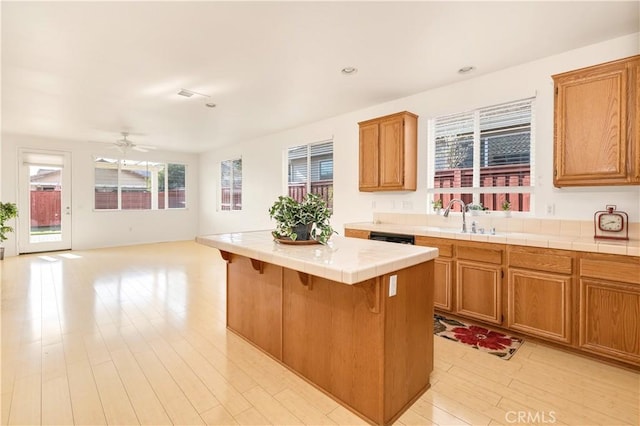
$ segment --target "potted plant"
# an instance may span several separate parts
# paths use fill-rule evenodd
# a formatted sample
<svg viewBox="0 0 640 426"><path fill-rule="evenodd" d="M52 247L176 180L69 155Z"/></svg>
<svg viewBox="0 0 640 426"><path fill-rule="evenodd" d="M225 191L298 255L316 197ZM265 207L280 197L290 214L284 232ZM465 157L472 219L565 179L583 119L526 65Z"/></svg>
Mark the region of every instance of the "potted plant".
<svg viewBox="0 0 640 426"><path fill-rule="evenodd" d="M467 205L467 210L470 211L472 216L477 216L480 211L483 211L487 209L481 205L483 204L473 204L473 203Z"/></svg>
<svg viewBox="0 0 640 426"><path fill-rule="evenodd" d="M443 207L442 199L434 199L433 203L432 201L433 207L433 209L439 216L440 212L440 211Z"/></svg>
<svg viewBox="0 0 640 426"><path fill-rule="evenodd" d="M18 213L16 203L4 203L0 202L0 244L5 241L8 237L7 236L8 233L13 232L13 227L6 225L6 222L11 219L17 217ZM3 260L4 256L4 247L0 247L0 260Z"/></svg>
<svg viewBox="0 0 640 426"><path fill-rule="evenodd" d="M510 217L511 213L511 205L509 201L507 200L505 200L502 204L502 206L501 207L504 213L505 217Z"/></svg>
<svg viewBox="0 0 640 426"><path fill-rule="evenodd" d="M292 241L298 241L313 240L325 245L334 232L329 222L332 213L328 208L324 200L319 196L315 194L307 194L301 203L288 196L279 196L277 201L273 204L269 210L269 217L276 220L276 228L271 234L277 239L289 239Z"/></svg>

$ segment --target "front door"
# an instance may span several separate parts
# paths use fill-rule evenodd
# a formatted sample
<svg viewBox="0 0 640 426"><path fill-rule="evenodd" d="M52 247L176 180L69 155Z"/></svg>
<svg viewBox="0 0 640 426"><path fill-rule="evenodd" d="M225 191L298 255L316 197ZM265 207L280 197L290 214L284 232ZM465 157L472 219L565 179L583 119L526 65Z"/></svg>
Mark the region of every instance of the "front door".
<svg viewBox="0 0 640 426"><path fill-rule="evenodd" d="M20 155L20 171L19 216L18 220L19 234L19 253L28 253L71 249L71 188L70 184L71 162L70 154L65 152L30 150L21 150Z"/></svg>

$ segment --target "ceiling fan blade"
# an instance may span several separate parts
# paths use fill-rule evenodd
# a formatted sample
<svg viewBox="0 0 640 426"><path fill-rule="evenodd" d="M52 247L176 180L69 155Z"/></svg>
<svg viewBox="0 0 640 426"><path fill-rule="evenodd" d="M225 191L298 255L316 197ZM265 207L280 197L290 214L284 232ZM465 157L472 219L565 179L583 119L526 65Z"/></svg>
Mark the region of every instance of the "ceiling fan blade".
<svg viewBox="0 0 640 426"><path fill-rule="evenodd" d="M153 150L158 149L154 146L148 145L136 145L137 147L148 150Z"/></svg>
<svg viewBox="0 0 640 426"><path fill-rule="evenodd" d="M148 152L148 149L138 146L133 146L132 149L140 152Z"/></svg>

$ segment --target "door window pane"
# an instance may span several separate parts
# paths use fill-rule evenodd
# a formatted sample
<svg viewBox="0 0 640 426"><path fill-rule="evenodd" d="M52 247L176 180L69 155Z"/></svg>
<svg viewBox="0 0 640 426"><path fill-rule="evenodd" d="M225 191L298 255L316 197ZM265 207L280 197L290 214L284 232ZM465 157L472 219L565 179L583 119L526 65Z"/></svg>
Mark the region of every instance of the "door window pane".
<svg viewBox="0 0 640 426"><path fill-rule="evenodd" d="M61 220L62 216L61 199L61 184L62 170L60 167L48 166L32 166L30 168L30 243L57 241L61 241Z"/></svg>

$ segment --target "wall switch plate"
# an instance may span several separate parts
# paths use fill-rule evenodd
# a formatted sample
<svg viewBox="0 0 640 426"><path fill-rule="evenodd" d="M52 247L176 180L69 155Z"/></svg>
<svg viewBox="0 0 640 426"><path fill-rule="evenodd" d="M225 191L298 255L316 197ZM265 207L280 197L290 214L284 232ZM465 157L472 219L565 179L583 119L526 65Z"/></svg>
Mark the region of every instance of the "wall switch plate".
<svg viewBox="0 0 640 426"><path fill-rule="evenodd" d="M391 277L390 275L389 286L389 297L395 296L397 293L397 275L392 275Z"/></svg>

